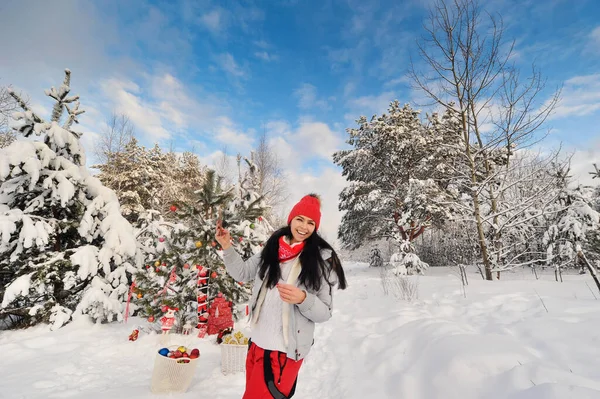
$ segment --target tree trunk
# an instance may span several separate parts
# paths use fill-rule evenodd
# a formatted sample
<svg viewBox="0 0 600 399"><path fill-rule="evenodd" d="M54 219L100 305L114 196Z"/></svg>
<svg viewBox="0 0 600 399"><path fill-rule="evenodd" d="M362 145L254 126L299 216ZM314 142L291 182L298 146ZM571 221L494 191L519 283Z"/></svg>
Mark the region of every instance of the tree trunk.
<svg viewBox="0 0 600 399"><path fill-rule="evenodd" d="M578 251L577 256L583 261L591 275L595 282L597 287L600 292L600 282L599 280L595 269L589 262L582 251Z"/></svg>

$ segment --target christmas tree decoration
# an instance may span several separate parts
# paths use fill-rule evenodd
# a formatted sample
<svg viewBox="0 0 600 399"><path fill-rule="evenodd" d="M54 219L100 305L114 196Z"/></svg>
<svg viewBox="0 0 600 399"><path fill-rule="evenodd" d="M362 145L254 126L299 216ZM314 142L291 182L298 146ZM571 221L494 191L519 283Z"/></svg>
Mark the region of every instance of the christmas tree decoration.
<svg viewBox="0 0 600 399"><path fill-rule="evenodd" d="M148 318L148 322L153 323L155 320L154 316L149 316Z"/></svg>
<svg viewBox="0 0 600 399"><path fill-rule="evenodd" d="M191 332L193 328L191 321L187 321L184 325L183 327L182 334L185 335L189 335Z"/></svg>
<svg viewBox="0 0 600 399"><path fill-rule="evenodd" d="M161 243L165 241L165 238L164 237L160 237L159 239L159 243L160 241Z"/></svg>
<svg viewBox="0 0 600 399"><path fill-rule="evenodd" d="M134 329L132 333L129 336L129 341L136 341L138 339L139 331L138 329Z"/></svg>
<svg viewBox="0 0 600 399"><path fill-rule="evenodd" d="M156 266L154 267L158 267L162 264L161 263L160 261L156 261L154 265Z"/></svg>
<svg viewBox="0 0 600 399"><path fill-rule="evenodd" d="M209 309L208 330L208 334L211 335L217 334L227 328L233 328L234 323L233 320L232 309L228 301L221 295L216 297L212 302Z"/></svg>
<svg viewBox="0 0 600 399"><path fill-rule="evenodd" d="M177 207L175 205L171 205L170 208L169 208L171 212L173 212L177 211Z"/></svg>
<svg viewBox="0 0 600 399"><path fill-rule="evenodd" d="M140 293L138 293L137 296L138 299L140 299L144 296Z"/></svg>
<svg viewBox="0 0 600 399"><path fill-rule="evenodd" d="M223 344L228 345L248 345L248 342L249 338L244 335L241 331L237 331L234 333L232 333L223 337Z"/></svg>
<svg viewBox="0 0 600 399"><path fill-rule="evenodd" d="M211 278L214 279L215 279L219 276L218 275L216 272L212 272L211 274Z"/></svg>
<svg viewBox="0 0 600 399"><path fill-rule="evenodd" d="M162 348L157 352L162 356L163 356L167 357L169 353L169 349L167 348Z"/></svg>
<svg viewBox="0 0 600 399"><path fill-rule="evenodd" d="M251 229L255 229L256 225L253 223L251 223L250 226Z"/></svg>
<svg viewBox="0 0 600 399"><path fill-rule="evenodd" d="M175 313L180 309L176 308L172 308L167 306L167 308L166 312L162 318L160 319L161 325L161 329L163 334L168 334L173 327L175 322Z"/></svg>
<svg viewBox="0 0 600 399"><path fill-rule="evenodd" d="M201 241L197 241L195 244L196 248L201 248L203 244L202 243Z"/></svg>
<svg viewBox="0 0 600 399"><path fill-rule="evenodd" d="M189 269L190 267L191 266L187 263L185 263L183 267L185 268L183 269Z"/></svg>
<svg viewBox="0 0 600 399"><path fill-rule="evenodd" d="M225 329L224 329L217 334L217 341L216 339L217 344L221 344L223 341L223 337L228 335L232 334L233 330L232 328L227 328Z"/></svg>

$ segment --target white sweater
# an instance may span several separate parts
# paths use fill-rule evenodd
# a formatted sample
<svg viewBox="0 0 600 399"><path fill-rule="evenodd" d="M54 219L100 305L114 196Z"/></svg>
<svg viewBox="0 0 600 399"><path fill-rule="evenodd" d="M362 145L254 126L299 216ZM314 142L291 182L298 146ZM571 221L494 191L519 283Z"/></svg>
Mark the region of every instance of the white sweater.
<svg viewBox="0 0 600 399"><path fill-rule="evenodd" d="M284 303L280 297L278 289L274 287L267 290L265 298L258 315L258 319L256 323L252 325L251 338L253 343L263 349L275 351L286 352L287 350L284 340L282 315ZM296 258L280 263L281 271L281 276L280 283L286 282L293 264L296 260Z"/></svg>

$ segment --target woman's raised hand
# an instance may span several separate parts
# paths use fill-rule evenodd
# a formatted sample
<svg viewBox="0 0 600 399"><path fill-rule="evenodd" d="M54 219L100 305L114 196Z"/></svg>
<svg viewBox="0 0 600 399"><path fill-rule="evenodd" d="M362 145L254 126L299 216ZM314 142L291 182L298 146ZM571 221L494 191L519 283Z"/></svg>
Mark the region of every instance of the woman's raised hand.
<svg viewBox="0 0 600 399"><path fill-rule="evenodd" d="M216 227L216 233L215 237L217 241L225 251L227 249L232 246L231 240L231 236L228 230L222 227L222 221L218 219Z"/></svg>

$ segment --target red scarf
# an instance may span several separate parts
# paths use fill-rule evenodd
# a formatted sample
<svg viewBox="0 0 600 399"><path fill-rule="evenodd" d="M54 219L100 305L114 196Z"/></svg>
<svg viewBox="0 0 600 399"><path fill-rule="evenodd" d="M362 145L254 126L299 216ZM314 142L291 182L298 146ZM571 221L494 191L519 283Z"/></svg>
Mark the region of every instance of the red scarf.
<svg viewBox="0 0 600 399"><path fill-rule="evenodd" d="M292 245L288 244L284 239L284 236L281 236L279 240L279 261L284 262L290 260L294 258L300 254L304 247L304 242L296 243Z"/></svg>

